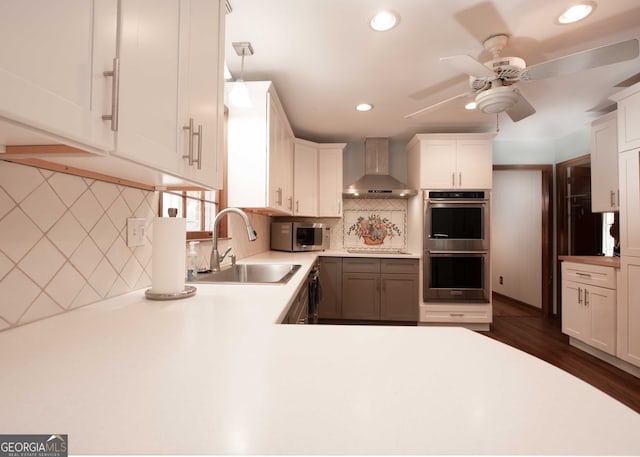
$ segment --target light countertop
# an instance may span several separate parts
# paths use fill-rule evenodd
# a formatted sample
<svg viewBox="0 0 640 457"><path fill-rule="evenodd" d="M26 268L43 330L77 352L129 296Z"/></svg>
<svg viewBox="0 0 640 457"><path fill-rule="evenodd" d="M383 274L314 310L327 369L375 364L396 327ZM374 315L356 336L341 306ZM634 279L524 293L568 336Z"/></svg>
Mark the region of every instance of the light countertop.
<svg viewBox="0 0 640 457"><path fill-rule="evenodd" d="M569 261L579 263L612 267L616 268L620 268L620 257L608 256L584 256L562 255L557 257L563 261Z"/></svg>
<svg viewBox="0 0 640 457"><path fill-rule="evenodd" d="M479 334L459 327L332 326L277 325L317 254L267 253L245 260L257 262L292 262L304 265L286 286L199 285L195 297L165 302L145 300L143 289L0 334L0 430L3 434L52 433L69 434L70 454L561 454L640 454L640 415L595 388L538 359Z"/></svg>

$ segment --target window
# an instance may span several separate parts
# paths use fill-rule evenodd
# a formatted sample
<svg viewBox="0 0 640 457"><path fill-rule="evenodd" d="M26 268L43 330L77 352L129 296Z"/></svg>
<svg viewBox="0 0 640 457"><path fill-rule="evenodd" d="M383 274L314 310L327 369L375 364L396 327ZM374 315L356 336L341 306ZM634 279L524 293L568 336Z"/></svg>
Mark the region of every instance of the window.
<svg viewBox="0 0 640 457"><path fill-rule="evenodd" d="M168 190L160 192L158 215L162 217L168 217L168 208L178 208L178 216L187 218L187 239L191 240L198 239L208 239L212 237L213 225L216 213L222 208L223 191L183 190ZM226 224L221 223L219 229L219 237L227 237Z"/></svg>

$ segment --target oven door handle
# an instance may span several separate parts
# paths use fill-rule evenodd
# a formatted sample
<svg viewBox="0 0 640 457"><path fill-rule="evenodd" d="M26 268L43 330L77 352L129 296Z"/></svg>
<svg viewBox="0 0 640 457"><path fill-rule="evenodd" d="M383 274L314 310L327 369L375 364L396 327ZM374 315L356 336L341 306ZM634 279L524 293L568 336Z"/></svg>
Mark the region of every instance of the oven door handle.
<svg viewBox="0 0 640 457"><path fill-rule="evenodd" d="M480 251L459 251L455 250L457 251L425 251L426 255L468 255L472 254L483 255L487 255L488 251L484 250Z"/></svg>
<svg viewBox="0 0 640 457"><path fill-rule="evenodd" d="M481 205L486 206L488 202L487 200L474 200L476 201L470 200L438 200L430 199L426 201L428 205L441 205L446 204L444 205L455 204L462 204Z"/></svg>

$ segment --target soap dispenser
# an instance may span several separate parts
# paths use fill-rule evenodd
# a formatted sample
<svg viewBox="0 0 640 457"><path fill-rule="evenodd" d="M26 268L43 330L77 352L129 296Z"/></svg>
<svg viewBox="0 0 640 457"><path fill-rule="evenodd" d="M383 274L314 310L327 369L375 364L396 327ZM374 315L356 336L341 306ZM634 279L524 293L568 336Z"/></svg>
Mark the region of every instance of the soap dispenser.
<svg viewBox="0 0 640 457"><path fill-rule="evenodd" d="M198 249L199 241L190 241L189 244L189 250L187 258L187 281L195 281L196 279L199 267L198 262L199 257L198 254Z"/></svg>

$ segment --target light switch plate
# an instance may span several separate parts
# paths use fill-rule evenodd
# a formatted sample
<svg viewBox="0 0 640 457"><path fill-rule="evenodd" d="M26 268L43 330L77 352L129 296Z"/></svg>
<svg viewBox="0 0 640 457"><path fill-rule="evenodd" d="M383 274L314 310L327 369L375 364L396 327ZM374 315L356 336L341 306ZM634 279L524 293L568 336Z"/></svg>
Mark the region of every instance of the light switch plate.
<svg viewBox="0 0 640 457"><path fill-rule="evenodd" d="M145 241L145 230L146 220L143 218L127 218L127 246L130 247L140 246L144 245Z"/></svg>

